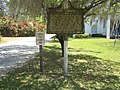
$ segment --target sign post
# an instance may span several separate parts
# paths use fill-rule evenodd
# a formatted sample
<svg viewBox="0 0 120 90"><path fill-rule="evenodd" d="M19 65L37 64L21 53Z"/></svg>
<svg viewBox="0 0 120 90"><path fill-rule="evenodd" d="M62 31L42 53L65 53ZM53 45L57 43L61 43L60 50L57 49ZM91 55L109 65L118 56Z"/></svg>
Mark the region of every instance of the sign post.
<svg viewBox="0 0 120 90"><path fill-rule="evenodd" d="M37 32L36 33L36 45L39 45L39 49L40 63L40 71L43 72L44 72L44 68L43 55L43 45L45 45L45 33L40 31L39 31Z"/></svg>
<svg viewBox="0 0 120 90"><path fill-rule="evenodd" d="M43 49L42 45L39 45L39 49L40 59L40 71L43 72L44 72L44 67L43 62L44 64L43 59Z"/></svg>
<svg viewBox="0 0 120 90"><path fill-rule="evenodd" d="M67 77L68 75L68 39L67 35L65 35L64 42L64 59L63 57L64 61L64 76Z"/></svg>

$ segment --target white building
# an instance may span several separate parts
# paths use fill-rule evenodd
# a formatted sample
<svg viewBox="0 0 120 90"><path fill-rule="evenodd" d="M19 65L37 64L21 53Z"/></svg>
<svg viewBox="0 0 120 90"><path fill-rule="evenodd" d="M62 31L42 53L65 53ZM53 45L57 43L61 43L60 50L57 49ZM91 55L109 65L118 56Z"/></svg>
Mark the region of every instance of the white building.
<svg viewBox="0 0 120 90"><path fill-rule="evenodd" d="M5 3L4 0L0 0L0 13L4 15L4 16L8 15L8 9L6 5L6 1Z"/></svg>
<svg viewBox="0 0 120 90"><path fill-rule="evenodd" d="M99 17L96 18L92 23L92 25L89 24L91 23L85 23L85 33L89 33L91 35L95 34L99 34L105 36L106 36L107 39L111 38L110 37L110 16L107 17L109 18L103 19Z"/></svg>

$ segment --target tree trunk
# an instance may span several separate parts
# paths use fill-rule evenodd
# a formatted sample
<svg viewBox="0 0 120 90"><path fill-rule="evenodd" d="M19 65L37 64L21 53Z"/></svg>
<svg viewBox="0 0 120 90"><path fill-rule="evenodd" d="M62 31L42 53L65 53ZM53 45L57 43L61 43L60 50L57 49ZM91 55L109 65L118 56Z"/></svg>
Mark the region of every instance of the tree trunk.
<svg viewBox="0 0 120 90"><path fill-rule="evenodd" d="M62 57L64 57L64 35L58 35L57 33L57 37L61 45L62 53Z"/></svg>

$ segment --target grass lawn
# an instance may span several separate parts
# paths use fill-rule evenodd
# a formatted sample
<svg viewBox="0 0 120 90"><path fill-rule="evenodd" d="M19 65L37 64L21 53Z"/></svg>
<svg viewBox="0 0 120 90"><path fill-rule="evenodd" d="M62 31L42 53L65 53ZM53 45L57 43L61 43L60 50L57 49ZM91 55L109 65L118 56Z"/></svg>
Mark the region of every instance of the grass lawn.
<svg viewBox="0 0 120 90"><path fill-rule="evenodd" d="M22 38L25 38L23 37L2 37L0 41L0 45L1 43L5 43L11 41L18 40Z"/></svg>
<svg viewBox="0 0 120 90"><path fill-rule="evenodd" d="M25 64L22 68L18 68L7 74L7 76L4 76L0 78L0 90L120 90L120 40L118 41L117 42L115 46L113 44L114 40L109 40L101 38L93 38L91 39L69 39L69 50L68 48L69 54L69 73L67 79L64 79L62 66L63 64L61 58L60 60L61 52L60 45L58 42L54 42L47 44L44 48L44 66L45 72L41 73L39 69L39 59L38 54L34 60L31 60Z"/></svg>
<svg viewBox="0 0 120 90"><path fill-rule="evenodd" d="M4 38L0 37L0 44L5 42L6 41L2 39Z"/></svg>
<svg viewBox="0 0 120 90"><path fill-rule="evenodd" d="M14 37L1 37L0 42L0 43L4 43L10 41L16 40L18 38Z"/></svg>

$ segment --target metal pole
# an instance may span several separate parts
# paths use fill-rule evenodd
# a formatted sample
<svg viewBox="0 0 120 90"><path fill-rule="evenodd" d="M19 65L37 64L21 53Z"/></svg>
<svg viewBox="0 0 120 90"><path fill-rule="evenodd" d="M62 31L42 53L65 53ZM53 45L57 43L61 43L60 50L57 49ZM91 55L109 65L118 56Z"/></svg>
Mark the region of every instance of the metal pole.
<svg viewBox="0 0 120 90"><path fill-rule="evenodd" d="M65 36L64 43L64 75L65 77L68 76L68 41L67 36Z"/></svg>
<svg viewBox="0 0 120 90"><path fill-rule="evenodd" d="M39 49L40 59L40 71L43 72L44 72L44 68L43 61L43 54L42 45L39 45Z"/></svg>

